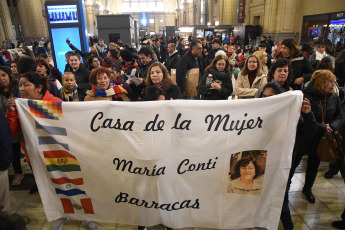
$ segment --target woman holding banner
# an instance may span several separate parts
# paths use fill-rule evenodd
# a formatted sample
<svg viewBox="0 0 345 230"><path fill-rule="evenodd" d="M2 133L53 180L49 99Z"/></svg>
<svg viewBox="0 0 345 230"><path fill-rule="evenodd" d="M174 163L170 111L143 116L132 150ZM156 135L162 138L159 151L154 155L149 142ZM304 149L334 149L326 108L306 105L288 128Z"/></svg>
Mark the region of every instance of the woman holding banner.
<svg viewBox="0 0 345 230"><path fill-rule="evenodd" d="M330 133L334 132L340 128L343 112L340 100L337 94L334 93L336 78L332 72L328 70L319 70L314 72L310 81L304 92L305 97L310 101L313 114L315 115L317 126L316 131L308 144L308 148L303 151L294 152L294 156L295 158L290 171L290 179L291 179L302 158L304 153L308 153L308 158L305 182L304 187L302 191L306 198L311 203L315 203L315 198L311 190L317 175L320 160L316 153L317 147L321 138L326 132Z"/></svg>
<svg viewBox="0 0 345 230"><path fill-rule="evenodd" d="M54 102L61 102L62 100L50 94L48 90L48 78L40 76L38 73L28 72L23 74L19 82L19 90L21 97L26 99L47 101ZM12 131L12 136L16 135L21 132L21 128L19 119L19 115L17 111L15 101L12 97L8 102L8 107L6 117ZM54 223L51 230L61 229L64 223L69 220L66 218L58 218ZM98 225L92 221L81 221L85 225L90 229L99 229ZM22 137L21 144L25 154L28 165L30 162L25 145L25 141ZM30 193L38 191L36 186L35 189L31 189Z"/></svg>
<svg viewBox="0 0 345 230"><path fill-rule="evenodd" d="M197 88L198 94L200 94L202 100L227 100L231 94L233 90L232 82L231 77L232 79L232 73L230 70L230 65L227 56L217 55L209 66L205 69L205 73L199 84Z"/></svg>
<svg viewBox="0 0 345 230"><path fill-rule="evenodd" d="M171 82L171 79L169 73L167 69L163 64L159 62L154 62L149 68L148 73L148 77L146 77L145 82L145 86L148 87L154 85L162 89L166 92L166 96L165 98L166 100L177 99L181 99L183 98L180 90L176 85Z"/></svg>
<svg viewBox="0 0 345 230"><path fill-rule="evenodd" d="M246 194L257 195L261 194L262 189L262 185L258 183L257 183L255 179L259 177L261 173L260 167L253 156L248 156L240 159L236 164L234 169L234 173L233 177L237 179L229 181L228 184L227 192L229 193Z"/></svg>

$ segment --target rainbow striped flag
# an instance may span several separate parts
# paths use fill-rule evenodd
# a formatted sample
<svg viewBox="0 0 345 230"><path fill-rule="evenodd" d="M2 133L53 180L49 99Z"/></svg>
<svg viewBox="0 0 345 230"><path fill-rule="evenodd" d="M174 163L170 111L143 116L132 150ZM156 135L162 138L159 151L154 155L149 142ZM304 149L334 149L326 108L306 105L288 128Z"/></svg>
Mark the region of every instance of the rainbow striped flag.
<svg viewBox="0 0 345 230"><path fill-rule="evenodd" d="M47 169L49 172L54 171L70 172L73 171L81 171L80 165L78 161L75 156L72 155L66 151L62 150L56 150L54 151L45 151L43 152Z"/></svg>
<svg viewBox="0 0 345 230"><path fill-rule="evenodd" d="M62 106L62 102L40 101L42 100L28 100L28 104L30 109L30 113L31 115L36 117L50 119L55 120L59 120L59 117L63 117Z"/></svg>

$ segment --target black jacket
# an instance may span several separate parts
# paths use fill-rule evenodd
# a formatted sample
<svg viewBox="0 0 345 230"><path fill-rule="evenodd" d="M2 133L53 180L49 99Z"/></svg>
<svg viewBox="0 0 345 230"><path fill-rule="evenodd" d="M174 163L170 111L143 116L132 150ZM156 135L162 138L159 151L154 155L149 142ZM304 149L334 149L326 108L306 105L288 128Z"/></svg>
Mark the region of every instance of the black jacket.
<svg viewBox="0 0 345 230"><path fill-rule="evenodd" d="M195 68L199 68L199 82L201 78L202 77L200 77L203 72L203 63L201 59L201 57L194 57L191 52L192 51L188 51L181 59L181 60L177 68L176 75L176 80L177 84L183 94L184 90L185 92L185 82L186 74L189 69Z"/></svg>
<svg viewBox="0 0 345 230"><path fill-rule="evenodd" d="M177 49L181 57L185 54L186 51L185 46L179 43L177 47L176 46L176 51Z"/></svg>
<svg viewBox="0 0 345 230"><path fill-rule="evenodd" d="M301 154L312 153L312 148L311 144L315 135L317 126L317 123L314 115L313 112L311 112L307 114L301 113L301 115L298 122L296 136L294 148L294 152Z"/></svg>
<svg viewBox="0 0 345 230"><path fill-rule="evenodd" d="M91 74L90 70L84 69L81 70L80 67L75 73L71 67L69 67L68 72L72 72L75 76L76 82L78 86L78 88L80 88L85 95L86 93L86 91L91 89L91 84L89 80L90 72Z"/></svg>
<svg viewBox="0 0 345 230"><path fill-rule="evenodd" d="M200 94L202 100L227 100L233 91L232 81L231 79L232 75L231 71L226 72L221 72L214 69L209 69L204 75L199 84L197 88L198 94ZM210 86L212 82L218 80L222 81L221 90L219 91L214 89L210 89Z"/></svg>
<svg viewBox="0 0 345 230"><path fill-rule="evenodd" d="M60 71L58 70L60 69L55 68L53 65L49 64L51 76L52 76L56 79L62 84L62 75Z"/></svg>
<svg viewBox="0 0 345 230"><path fill-rule="evenodd" d="M61 99L61 95L60 92L55 84L53 79L49 79L48 84L49 82L49 93L53 95L53 96Z"/></svg>
<svg viewBox="0 0 345 230"><path fill-rule="evenodd" d="M206 67L211 64L211 63L215 57L216 52L219 52L217 51L222 50L220 46L219 49L216 50L212 49L209 51L207 56L205 60L205 67Z"/></svg>
<svg viewBox="0 0 345 230"><path fill-rule="evenodd" d="M152 59L151 62L150 62L146 65L141 64L143 63L139 63L139 74L141 78L146 79L147 73L148 70L151 65L152 64L158 61L154 59Z"/></svg>
<svg viewBox="0 0 345 230"><path fill-rule="evenodd" d="M313 67L312 66L306 57L301 53L298 53L291 61L291 66L294 75L292 81L292 85L291 87L295 90L300 90L301 88L301 86L300 85L296 85L294 84L294 80L297 78L303 77L304 78L304 82L308 82L310 79L314 71Z"/></svg>
<svg viewBox="0 0 345 230"><path fill-rule="evenodd" d="M163 90L167 93L166 98L166 100L175 99L183 99L183 98L182 94L180 90L177 86L178 85L172 84L171 84L169 88L167 90Z"/></svg>
<svg viewBox="0 0 345 230"><path fill-rule="evenodd" d="M337 63L334 70L334 74L337 78L337 81L340 87L343 87L345 83L345 60L342 61Z"/></svg>
<svg viewBox="0 0 345 230"><path fill-rule="evenodd" d="M2 171L7 170L9 166L12 161L13 153L12 154L11 134L11 130L4 115L0 112L0 160L0 171Z"/></svg>
<svg viewBox="0 0 345 230"><path fill-rule="evenodd" d="M340 100L337 94L332 94L325 96L321 95L314 87L314 85L311 81L305 89L304 92L305 97L308 98L311 104L311 108L317 122L317 126L316 133L313 139L313 146L315 151L317 146L317 145L322 135L326 132L327 126L328 123L333 130L334 131L339 130L341 123L343 110L341 104ZM324 123L322 123L322 114L320 102L322 103L322 105L324 116Z"/></svg>
<svg viewBox="0 0 345 230"><path fill-rule="evenodd" d="M175 52L169 57L167 59L164 65L165 65L169 72L170 73L171 73L171 69L176 69L181 59L181 57L177 50L175 50Z"/></svg>
<svg viewBox="0 0 345 230"><path fill-rule="evenodd" d="M159 57L161 58L159 59L161 63L163 63L167 60L166 59L168 55L166 42L165 44L164 40L160 45L159 53L160 55Z"/></svg>

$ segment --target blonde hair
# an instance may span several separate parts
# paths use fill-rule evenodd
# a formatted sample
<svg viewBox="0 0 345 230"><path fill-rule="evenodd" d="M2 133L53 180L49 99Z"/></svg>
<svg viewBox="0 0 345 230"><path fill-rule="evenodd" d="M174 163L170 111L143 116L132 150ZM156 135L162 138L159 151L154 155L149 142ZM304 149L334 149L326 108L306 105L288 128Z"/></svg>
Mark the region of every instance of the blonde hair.
<svg viewBox="0 0 345 230"><path fill-rule="evenodd" d="M244 76L248 75L248 60L253 57L255 57L257 61L257 69L256 76L260 76L264 74L264 71L263 73L261 62L258 56L254 54L250 54L252 55L249 55L247 59L246 58L244 66L240 73L243 77Z"/></svg>
<svg viewBox="0 0 345 230"><path fill-rule="evenodd" d="M258 56L260 60L264 58L265 57L267 57L267 53L264 51L256 51L254 54Z"/></svg>
<svg viewBox="0 0 345 230"><path fill-rule="evenodd" d="M314 88L321 93L325 85L328 81L332 81L336 80L336 76L329 70L318 70L314 72L311 78L311 82L315 83L314 84Z"/></svg>

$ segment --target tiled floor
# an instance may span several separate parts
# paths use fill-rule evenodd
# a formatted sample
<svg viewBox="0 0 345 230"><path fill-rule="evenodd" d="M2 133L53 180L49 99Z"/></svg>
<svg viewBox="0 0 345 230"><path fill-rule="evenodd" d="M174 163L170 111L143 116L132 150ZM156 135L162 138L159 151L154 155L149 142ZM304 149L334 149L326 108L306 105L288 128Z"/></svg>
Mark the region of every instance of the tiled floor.
<svg viewBox="0 0 345 230"><path fill-rule="evenodd" d="M315 204L308 203L301 192L304 184L304 171L306 159L303 159L301 165L297 168L295 176L293 178L289 196L290 200L290 208L295 230L327 230L332 229L331 223L336 220L340 220L340 216L345 206L345 186L344 181L339 174L329 181L322 176L329 166L325 163L321 163L319 170L313 189L316 200ZM39 193L29 195L29 190L33 183L33 177L30 169L27 165L23 163L25 177L21 185L16 187L10 187L11 191L11 199L12 209L20 215L29 217L30 221L27 225L28 230L49 230L54 222L47 222L47 221ZM112 229L123 230L137 230L137 226L118 224L111 224L99 223L101 229L108 230ZM73 230L88 229L78 221L69 221L64 225L63 229ZM163 226L149 227L149 230L163 230ZM14 173L12 169L9 170L10 182L13 177ZM193 230L206 230L204 229L196 228ZM280 222L279 230L283 228Z"/></svg>

